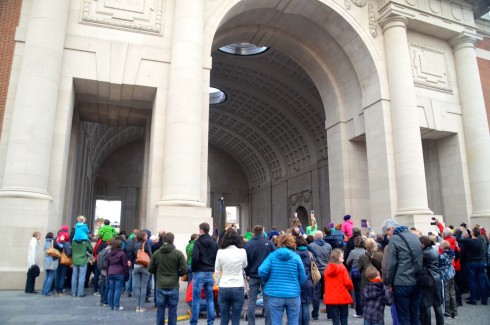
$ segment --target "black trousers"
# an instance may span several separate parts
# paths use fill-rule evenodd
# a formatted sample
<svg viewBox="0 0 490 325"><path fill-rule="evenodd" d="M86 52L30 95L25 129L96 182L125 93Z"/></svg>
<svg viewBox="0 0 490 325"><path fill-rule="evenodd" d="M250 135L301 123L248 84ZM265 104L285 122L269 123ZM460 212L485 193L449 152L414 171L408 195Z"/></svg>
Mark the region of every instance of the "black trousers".
<svg viewBox="0 0 490 325"><path fill-rule="evenodd" d="M38 266L37 265L33 265L28 269L27 276L25 289L25 293L30 293L34 292L35 284L35 280L38 275L39 277L40 271L40 270Z"/></svg>

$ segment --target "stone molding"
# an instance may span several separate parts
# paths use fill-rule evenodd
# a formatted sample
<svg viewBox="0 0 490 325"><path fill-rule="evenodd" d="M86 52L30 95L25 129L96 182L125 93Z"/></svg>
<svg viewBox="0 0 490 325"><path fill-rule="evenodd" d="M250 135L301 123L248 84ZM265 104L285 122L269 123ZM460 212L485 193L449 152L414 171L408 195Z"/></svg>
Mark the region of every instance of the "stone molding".
<svg viewBox="0 0 490 325"><path fill-rule="evenodd" d="M416 86L420 87L453 94L451 74L449 68L449 60L447 52L430 45L413 42L409 42L409 46L414 83Z"/></svg>
<svg viewBox="0 0 490 325"><path fill-rule="evenodd" d="M80 23L94 25L116 29L121 29L143 33L160 34L162 31L164 0L83 0L82 7L82 13Z"/></svg>
<svg viewBox="0 0 490 325"><path fill-rule="evenodd" d="M402 13L408 17L414 17L419 16L437 18L437 21L446 25L449 24L456 24L474 28L475 22L472 7L470 4L462 2L442 0L378 0L379 13L381 17L386 10L391 11L395 10L400 13Z"/></svg>
<svg viewBox="0 0 490 325"><path fill-rule="evenodd" d="M377 33L377 24L375 11L374 4L374 0L345 0L344 5L347 10L351 9L350 1L351 2L356 6L360 8L364 7L367 3L368 5L368 13L369 31L372 37L376 39Z"/></svg>

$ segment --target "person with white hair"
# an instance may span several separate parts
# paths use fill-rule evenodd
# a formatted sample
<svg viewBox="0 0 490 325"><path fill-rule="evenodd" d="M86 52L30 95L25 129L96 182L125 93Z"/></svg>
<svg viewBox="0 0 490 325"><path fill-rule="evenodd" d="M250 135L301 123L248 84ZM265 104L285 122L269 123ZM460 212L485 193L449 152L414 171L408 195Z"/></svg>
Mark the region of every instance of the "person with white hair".
<svg viewBox="0 0 490 325"><path fill-rule="evenodd" d="M417 285L417 275L422 267L423 263L422 247L417 236L410 232L407 226L399 226L395 220L388 219L383 222L382 230L389 236L389 242L385 257L386 261L386 275L385 279L388 286L392 288L399 324L404 325L420 325L420 314L421 290Z"/></svg>

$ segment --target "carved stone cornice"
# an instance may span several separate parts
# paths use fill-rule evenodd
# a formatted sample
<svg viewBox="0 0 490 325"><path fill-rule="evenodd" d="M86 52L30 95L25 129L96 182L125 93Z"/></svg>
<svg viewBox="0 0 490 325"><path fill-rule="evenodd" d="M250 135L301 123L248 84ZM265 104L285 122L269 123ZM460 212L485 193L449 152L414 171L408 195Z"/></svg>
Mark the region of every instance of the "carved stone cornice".
<svg viewBox="0 0 490 325"><path fill-rule="evenodd" d="M475 48L475 44L482 39L478 37L474 34L471 34L463 32L455 36L449 40L450 45L452 46L454 51L457 51L461 49L469 47L471 48Z"/></svg>
<svg viewBox="0 0 490 325"><path fill-rule="evenodd" d="M447 30L446 37L459 33L465 29L470 31L475 29L475 22L473 14L473 6L463 0L378 0L378 12L379 16L378 21L380 24L384 17L396 14L409 18L409 28L411 21L421 22L417 26L417 30L438 37L442 35L436 35L444 30Z"/></svg>

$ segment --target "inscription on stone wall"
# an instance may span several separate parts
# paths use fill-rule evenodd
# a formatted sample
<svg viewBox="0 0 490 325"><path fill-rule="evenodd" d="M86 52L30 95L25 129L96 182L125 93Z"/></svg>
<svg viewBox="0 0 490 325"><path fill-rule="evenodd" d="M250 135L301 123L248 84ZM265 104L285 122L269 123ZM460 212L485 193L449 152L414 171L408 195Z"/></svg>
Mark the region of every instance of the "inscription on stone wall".
<svg viewBox="0 0 490 325"><path fill-rule="evenodd" d="M132 31L148 33L160 33L162 27L163 9L165 0L83 0L81 23L99 25L111 28L132 30Z"/></svg>
<svg viewBox="0 0 490 325"><path fill-rule="evenodd" d="M421 87L451 93L453 92L452 88L451 77L449 70L447 53L443 50L417 43L410 43L409 42L413 75L415 85Z"/></svg>

